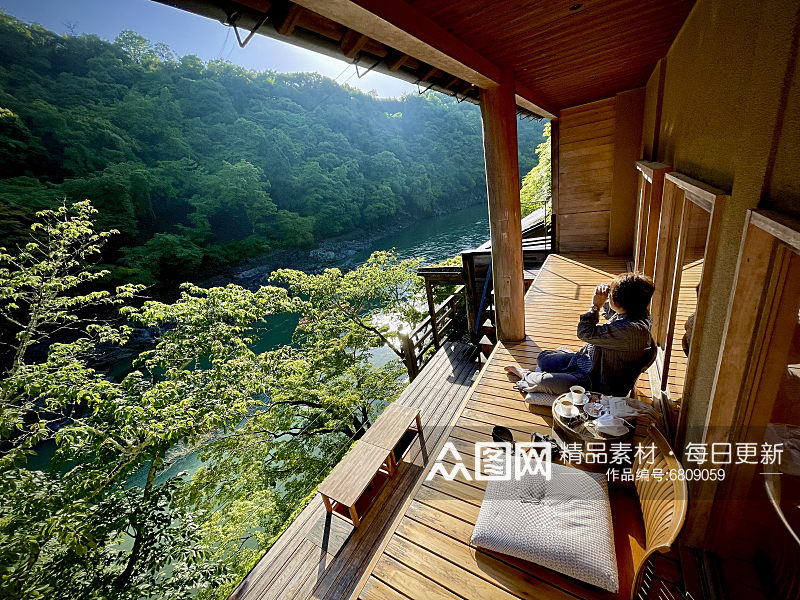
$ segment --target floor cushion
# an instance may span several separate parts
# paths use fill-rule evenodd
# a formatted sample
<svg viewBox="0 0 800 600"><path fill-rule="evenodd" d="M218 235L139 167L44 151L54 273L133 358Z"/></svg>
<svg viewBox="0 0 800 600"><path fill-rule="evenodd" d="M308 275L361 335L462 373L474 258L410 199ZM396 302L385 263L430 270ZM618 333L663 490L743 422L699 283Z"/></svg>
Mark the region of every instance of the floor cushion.
<svg viewBox="0 0 800 600"><path fill-rule="evenodd" d="M604 474L592 473L554 463L549 481L542 475L525 475L518 481L513 478L509 481L493 479L487 482L487 488L471 540L476 546L529 561L615 593L619 590L619 582L607 482Z"/></svg>
<svg viewBox="0 0 800 600"><path fill-rule="evenodd" d="M558 397L557 395L539 392L530 392L525 395L524 400L527 403L542 406L552 406L554 402Z"/></svg>

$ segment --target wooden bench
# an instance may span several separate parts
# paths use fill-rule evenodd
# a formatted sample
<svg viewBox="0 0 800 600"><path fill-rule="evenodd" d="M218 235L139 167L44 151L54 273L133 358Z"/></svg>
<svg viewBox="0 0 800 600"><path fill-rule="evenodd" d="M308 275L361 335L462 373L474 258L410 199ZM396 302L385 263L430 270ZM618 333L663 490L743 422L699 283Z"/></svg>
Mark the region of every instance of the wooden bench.
<svg viewBox="0 0 800 600"><path fill-rule="evenodd" d="M345 509L356 528L360 525L359 512L363 514L374 499L381 485L374 485L374 480L382 475L384 480L394 475L397 465L396 449L401 443L402 438L409 432L417 437L422 430L419 409L397 404L390 404L356 444L331 472L318 488L328 513L335 510L344 516L343 512L336 509ZM366 488L372 488L373 494L365 495ZM408 440L407 448L413 440Z"/></svg>
<svg viewBox="0 0 800 600"><path fill-rule="evenodd" d="M394 451L401 438L408 432L419 434L422 430L419 411L415 408L394 403L388 406L360 440L391 451L391 457L394 462L397 458Z"/></svg>

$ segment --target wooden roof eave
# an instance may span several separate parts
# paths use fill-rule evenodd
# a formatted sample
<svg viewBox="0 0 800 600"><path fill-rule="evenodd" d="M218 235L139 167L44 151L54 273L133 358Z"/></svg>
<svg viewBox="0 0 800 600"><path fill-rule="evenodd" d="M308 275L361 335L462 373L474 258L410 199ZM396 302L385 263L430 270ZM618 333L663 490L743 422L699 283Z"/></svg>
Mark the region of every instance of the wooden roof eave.
<svg viewBox="0 0 800 600"><path fill-rule="evenodd" d="M475 104L479 102L478 84L440 68L432 68L423 60L370 38L366 42L361 39L361 47L352 59L345 55L350 47L347 42L343 48L342 39L356 31L336 21L331 20L306 8L299 3L271 2L267 0L242 0L230 1L208 0L155 0L165 4L216 20L225 25L236 25L244 39L256 26L258 34L301 47L338 59L357 63L365 70L373 70L420 86L420 91L434 90ZM529 99L534 96L525 86L517 85L517 113L523 116L537 119L554 116ZM425 76L435 71L437 76ZM298 13L304 13L305 19Z"/></svg>

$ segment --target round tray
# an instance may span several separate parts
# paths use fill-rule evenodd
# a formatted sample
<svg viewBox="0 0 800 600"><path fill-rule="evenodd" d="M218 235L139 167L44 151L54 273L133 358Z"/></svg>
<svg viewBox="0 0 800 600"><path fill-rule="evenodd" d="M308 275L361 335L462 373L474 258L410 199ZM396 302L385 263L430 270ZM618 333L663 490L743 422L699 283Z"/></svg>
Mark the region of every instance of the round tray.
<svg viewBox="0 0 800 600"><path fill-rule="evenodd" d="M561 415L556 407L570 394L561 394L553 403L552 409L553 425L553 430L566 442L622 441L632 437L635 431L635 420L629 419L633 427L626 426L627 432L616 436L598 432L592 427L585 424L595 419L584 413L583 406L577 406L579 416L568 418Z"/></svg>

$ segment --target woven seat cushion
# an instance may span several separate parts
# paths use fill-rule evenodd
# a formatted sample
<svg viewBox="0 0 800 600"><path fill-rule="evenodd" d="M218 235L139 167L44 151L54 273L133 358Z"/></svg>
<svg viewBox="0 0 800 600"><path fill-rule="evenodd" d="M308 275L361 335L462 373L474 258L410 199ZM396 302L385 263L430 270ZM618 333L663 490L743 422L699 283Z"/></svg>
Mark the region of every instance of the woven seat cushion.
<svg viewBox="0 0 800 600"><path fill-rule="evenodd" d="M558 395L540 392L530 392L525 395L524 400L527 403L542 406L552 406L554 402L558 397Z"/></svg>
<svg viewBox="0 0 800 600"><path fill-rule="evenodd" d="M607 481L603 474L590 473L553 463L551 480L539 475L527 475L518 481L489 480L471 541L475 546L523 559L616 593L619 585Z"/></svg>

